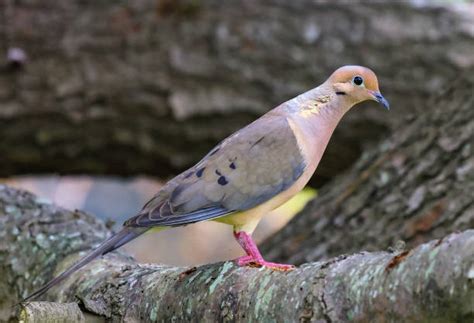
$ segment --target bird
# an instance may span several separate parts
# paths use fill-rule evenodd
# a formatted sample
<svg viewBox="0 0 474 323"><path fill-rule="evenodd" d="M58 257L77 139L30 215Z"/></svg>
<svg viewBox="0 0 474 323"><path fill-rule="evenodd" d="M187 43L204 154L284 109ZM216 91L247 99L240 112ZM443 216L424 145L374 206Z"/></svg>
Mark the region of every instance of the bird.
<svg viewBox="0 0 474 323"><path fill-rule="evenodd" d="M347 65L336 69L324 83L281 104L219 143L195 165L167 182L142 208L140 212L126 221L121 230L102 242L99 246L59 275L25 298L23 302L34 300L93 260L122 246L153 228L163 229L211 220L220 222L233 226L233 235L246 254L234 260L238 266L253 266L285 271L292 270L295 266L265 261L251 235L264 215L277 208L303 189L317 168L334 130L345 113L358 103L369 100L376 101L388 110L390 105L380 92L376 75L370 68L354 65Z"/></svg>

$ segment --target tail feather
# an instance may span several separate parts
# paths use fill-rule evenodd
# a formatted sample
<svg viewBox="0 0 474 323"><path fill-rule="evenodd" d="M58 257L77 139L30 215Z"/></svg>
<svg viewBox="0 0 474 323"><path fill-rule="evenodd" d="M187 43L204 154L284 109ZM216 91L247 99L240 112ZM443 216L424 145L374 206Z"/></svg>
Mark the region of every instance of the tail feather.
<svg viewBox="0 0 474 323"><path fill-rule="evenodd" d="M59 275L48 282L39 289L25 298L22 302L26 302L31 301L42 295L52 287L63 281L72 274L86 265L98 257L106 254L116 249L137 237L148 230L146 229L129 228L125 227L123 229L103 242L95 249Z"/></svg>

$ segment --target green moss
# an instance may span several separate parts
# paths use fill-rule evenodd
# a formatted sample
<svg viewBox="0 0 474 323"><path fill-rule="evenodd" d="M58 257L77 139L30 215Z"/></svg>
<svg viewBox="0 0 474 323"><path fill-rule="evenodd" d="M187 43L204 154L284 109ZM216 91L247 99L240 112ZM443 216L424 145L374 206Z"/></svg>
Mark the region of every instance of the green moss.
<svg viewBox="0 0 474 323"><path fill-rule="evenodd" d="M48 238L49 237L42 233L40 233L36 236L35 240L36 242L41 248L46 249L50 248L51 244Z"/></svg>
<svg viewBox="0 0 474 323"><path fill-rule="evenodd" d="M222 283L224 279L224 275L233 267L233 263L229 261L230 262L225 262L222 267L220 274L218 276L210 286L209 288L209 292L212 294L217 286Z"/></svg>
<svg viewBox="0 0 474 323"><path fill-rule="evenodd" d="M12 214L17 212L18 210L18 208L16 206L12 205L7 205L6 207L5 205L5 209L4 207L6 213L8 214Z"/></svg>
<svg viewBox="0 0 474 323"><path fill-rule="evenodd" d="M270 303L272 294L272 290L271 285L268 289L267 287L270 282L272 277L268 275L263 278L263 279L260 284L257 294L255 308L255 316L258 317L260 309L262 306L265 310ZM269 292L268 294L268 290L270 290Z"/></svg>
<svg viewBox="0 0 474 323"><path fill-rule="evenodd" d="M430 263L428 267L425 272L425 277L424 275L425 280L429 278L433 273L435 268L436 262L436 256L438 255L439 251L440 248L435 248L434 250L429 253L429 259Z"/></svg>
<svg viewBox="0 0 474 323"><path fill-rule="evenodd" d="M150 313L150 320L154 322L155 321L157 320L157 316L158 312L156 305L155 307L153 307Z"/></svg>
<svg viewBox="0 0 474 323"><path fill-rule="evenodd" d="M42 197L36 197L35 200L36 203L45 205L49 205L53 204L52 201L46 198Z"/></svg>

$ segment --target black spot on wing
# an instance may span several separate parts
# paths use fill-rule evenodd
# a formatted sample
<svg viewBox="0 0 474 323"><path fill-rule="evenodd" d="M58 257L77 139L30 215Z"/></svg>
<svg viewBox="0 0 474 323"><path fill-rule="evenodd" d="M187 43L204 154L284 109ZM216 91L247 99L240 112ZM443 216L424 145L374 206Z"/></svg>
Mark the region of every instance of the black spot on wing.
<svg viewBox="0 0 474 323"><path fill-rule="evenodd" d="M228 184L228 182L225 176L221 176L218 178L218 182L217 180L218 184L219 184L223 186L227 184Z"/></svg>
<svg viewBox="0 0 474 323"><path fill-rule="evenodd" d="M229 168L233 169L234 171L236 168L236 166L234 162L232 162L229 164Z"/></svg>
<svg viewBox="0 0 474 323"><path fill-rule="evenodd" d="M218 176L221 176L222 175L219 170L216 169L215 172Z"/></svg>
<svg viewBox="0 0 474 323"><path fill-rule="evenodd" d="M202 177L203 173L205 169L205 167L202 168L196 171L196 175L198 178Z"/></svg>

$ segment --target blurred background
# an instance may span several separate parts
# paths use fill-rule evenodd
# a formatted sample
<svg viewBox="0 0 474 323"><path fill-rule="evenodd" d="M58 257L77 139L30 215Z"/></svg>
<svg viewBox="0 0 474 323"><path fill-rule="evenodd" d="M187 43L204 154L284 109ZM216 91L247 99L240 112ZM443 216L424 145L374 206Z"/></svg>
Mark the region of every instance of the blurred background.
<svg viewBox="0 0 474 323"><path fill-rule="evenodd" d="M0 5L0 175L2 182L34 192L43 198L70 209L82 209L118 226L129 216L133 215L167 180L193 164L222 139L280 103L323 82L338 66L349 64L369 65L378 75L382 91L393 107L389 114L370 102L358 107L349 113L336 131L327 152L308 189L266 219L256 231L257 241L261 241L281 227L316 194L316 190L352 165L362 152L393 132L406 120L416 118L421 105L431 94L442 91L459 74L474 66L474 5L469 1L309 1L266 0L262 1L177 0L99 1L1 0ZM236 257L242 252L233 240L230 227L215 223L202 223L145 236L126 247L138 260L171 264L197 264Z"/></svg>

